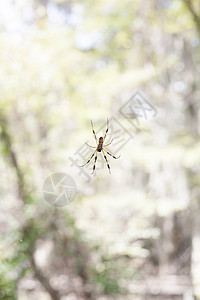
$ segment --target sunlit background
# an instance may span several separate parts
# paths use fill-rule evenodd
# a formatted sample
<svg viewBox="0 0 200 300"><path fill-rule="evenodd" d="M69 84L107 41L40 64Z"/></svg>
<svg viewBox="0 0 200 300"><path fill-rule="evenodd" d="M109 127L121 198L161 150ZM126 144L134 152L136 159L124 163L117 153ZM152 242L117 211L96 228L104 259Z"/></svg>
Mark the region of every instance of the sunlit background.
<svg viewBox="0 0 200 300"><path fill-rule="evenodd" d="M112 299L123 300L191 300L200 298L200 133L199 90L200 66L200 8L198 0L121 1L107 0L88 1L68 0L8 0L0 2L0 174L0 299L9 300L108 300ZM64 173L72 177L77 187L76 197L70 204L60 207L47 203L43 196L44 181L55 173ZM78 167L88 161L95 149L87 146L86 142L95 147L96 143L92 130L91 119L98 138L104 135L108 124L109 129L105 143L113 142L105 149L120 159L115 159L106 154L111 171L110 175L102 153L98 153L95 173L91 174L95 157L84 167Z"/></svg>

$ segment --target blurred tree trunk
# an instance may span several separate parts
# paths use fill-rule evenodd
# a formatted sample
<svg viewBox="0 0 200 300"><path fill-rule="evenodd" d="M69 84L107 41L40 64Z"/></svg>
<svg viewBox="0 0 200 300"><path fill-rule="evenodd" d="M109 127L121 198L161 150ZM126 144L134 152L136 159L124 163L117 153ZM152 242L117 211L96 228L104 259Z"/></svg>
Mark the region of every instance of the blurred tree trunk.
<svg viewBox="0 0 200 300"><path fill-rule="evenodd" d="M9 132L8 123L6 117L1 114L0 117L0 132L1 140L3 144L4 148L4 152L6 155L10 163L11 167L15 170L17 179L18 189L19 196L25 205L27 199L29 198L28 192L27 192L24 178L23 173L21 170L16 153L14 152L13 147L12 138ZM29 253L26 253L29 258L30 264L34 273L35 276L50 296L51 296L52 300L60 300L60 297L58 292L52 288L49 282L49 281L39 269L36 264L34 257L33 248L34 250L34 243L31 248L32 249L27 249ZM32 231L34 231L34 223L29 223L32 224L28 232L25 229L25 234L31 234ZM27 224L23 225L27 227ZM24 231L24 228L22 228L22 231Z"/></svg>
<svg viewBox="0 0 200 300"><path fill-rule="evenodd" d="M200 258L200 188L195 184L191 183L191 201L190 212L191 214L190 219L192 226L192 246L191 269L191 273L195 290L198 295L199 291L199 280ZM199 90L199 77L198 66L194 60L190 66L190 69L193 79L191 83L190 93L186 100L189 99L189 103L187 113L191 126L190 134L194 137L194 146L200 138L199 129L199 116L198 112L199 110L198 106L200 95ZM198 36L200 37L200 14L199 3L197 12L197 2L190 0L183 0L191 15L195 24ZM199 173L199 165L193 170L189 169L188 174L188 179L197 177ZM199 59L200 47L197 48Z"/></svg>

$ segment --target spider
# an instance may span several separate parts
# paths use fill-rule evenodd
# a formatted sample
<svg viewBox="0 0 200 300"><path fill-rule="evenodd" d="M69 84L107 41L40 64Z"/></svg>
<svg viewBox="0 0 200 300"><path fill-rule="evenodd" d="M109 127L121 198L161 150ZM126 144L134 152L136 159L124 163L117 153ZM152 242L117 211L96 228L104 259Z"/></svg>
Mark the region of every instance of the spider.
<svg viewBox="0 0 200 300"><path fill-rule="evenodd" d="M111 174L110 170L110 166L107 159L105 152L109 155L113 157L115 159L117 159L121 156L116 157L110 153L103 147L108 146L112 143L113 140L111 140L111 142L106 145L104 145L104 142L106 138L107 133L109 129L109 123L107 118L107 128L104 137L100 137L98 142L97 139L96 134L94 130L92 120L91 121L92 130L96 141L97 147L95 146L90 146L90 145L86 143L89 147L94 148L96 149L88 161L84 164L78 167L82 167L88 164L94 156L95 154L95 158L93 168L93 172L90 174L93 174L94 173L97 159L97 153L102 151L103 154L106 161L109 172Z"/></svg>

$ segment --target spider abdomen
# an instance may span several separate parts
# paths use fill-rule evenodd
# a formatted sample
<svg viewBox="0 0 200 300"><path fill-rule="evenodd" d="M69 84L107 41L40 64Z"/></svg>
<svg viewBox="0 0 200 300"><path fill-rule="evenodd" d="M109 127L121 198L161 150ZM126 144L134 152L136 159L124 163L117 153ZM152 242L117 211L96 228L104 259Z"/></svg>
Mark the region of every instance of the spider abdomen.
<svg viewBox="0 0 200 300"><path fill-rule="evenodd" d="M101 152L103 145L103 143L99 143L97 149L98 152Z"/></svg>

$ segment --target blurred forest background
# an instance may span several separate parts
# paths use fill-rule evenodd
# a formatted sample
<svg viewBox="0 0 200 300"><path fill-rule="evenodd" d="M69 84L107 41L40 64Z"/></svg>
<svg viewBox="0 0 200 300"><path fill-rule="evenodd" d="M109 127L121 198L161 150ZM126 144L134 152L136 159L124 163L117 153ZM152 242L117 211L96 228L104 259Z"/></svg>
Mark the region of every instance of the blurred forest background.
<svg viewBox="0 0 200 300"><path fill-rule="evenodd" d="M66 0L8 0L0 2L0 174L0 300L18 300L135 299L181 299L188 300L200 298L200 139L199 85L200 73L200 2L196 0L121 1L107 0L90 1ZM72 163L72 158L87 140L94 145L90 122L92 118L96 132L102 127L105 133L106 119L114 117L133 137L117 152L122 155L119 160L109 159L112 175L108 173L107 166L100 167L99 154L96 174L91 177L92 162L89 168L80 169ZM43 198L42 189L45 178L56 172L68 173L75 180L78 190L77 196L70 205L59 208L47 204ZM158 113L146 123L141 121L139 129L120 115L120 109L136 91L141 91ZM112 144L108 148L115 153Z"/></svg>

